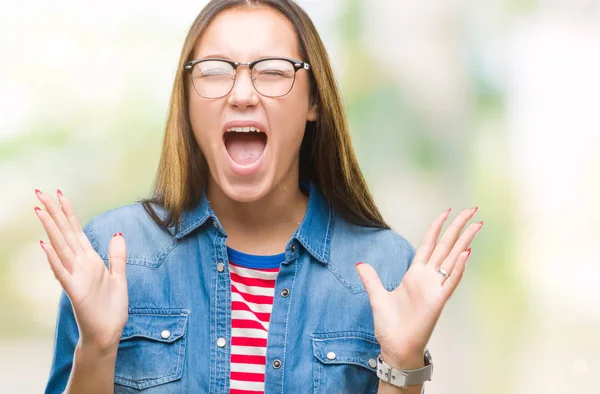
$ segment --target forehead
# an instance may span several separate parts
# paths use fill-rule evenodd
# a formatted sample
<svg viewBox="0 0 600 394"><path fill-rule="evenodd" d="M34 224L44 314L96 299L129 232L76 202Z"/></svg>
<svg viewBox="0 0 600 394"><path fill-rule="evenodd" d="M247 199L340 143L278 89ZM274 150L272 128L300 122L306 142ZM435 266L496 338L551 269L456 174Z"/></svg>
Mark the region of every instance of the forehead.
<svg viewBox="0 0 600 394"><path fill-rule="evenodd" d="M251 61L261 57L276 56L299 58L298 43L293 25L283 14L269 7L261 7L251 8L241 7L222 11L212 20L203 33L195 47L194 58L198 59L210 56L219 55L235 61Z"/></svg>

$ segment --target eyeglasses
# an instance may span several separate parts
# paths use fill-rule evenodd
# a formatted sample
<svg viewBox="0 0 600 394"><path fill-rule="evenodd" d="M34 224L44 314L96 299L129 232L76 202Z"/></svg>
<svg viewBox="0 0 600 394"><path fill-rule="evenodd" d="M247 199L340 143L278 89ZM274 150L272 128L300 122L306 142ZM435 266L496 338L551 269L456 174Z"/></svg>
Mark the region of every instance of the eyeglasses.
<svg viewBox="0 0 600 394"><path fill-rule="evenodd" d="M305 62L288 58L278 57L261 58L250 63L244 62L236 62L224 59L210 58L190 61L184 64L184 68L191 76L193 86L198 95L204 98L214 99L223 97L231 92L235 84L238 66L248 66L251 72L251 80L254 87L259 94L268 97L281 97L289 93L294 85L296 72L301 69L310 70L310 65Z"/></svg>

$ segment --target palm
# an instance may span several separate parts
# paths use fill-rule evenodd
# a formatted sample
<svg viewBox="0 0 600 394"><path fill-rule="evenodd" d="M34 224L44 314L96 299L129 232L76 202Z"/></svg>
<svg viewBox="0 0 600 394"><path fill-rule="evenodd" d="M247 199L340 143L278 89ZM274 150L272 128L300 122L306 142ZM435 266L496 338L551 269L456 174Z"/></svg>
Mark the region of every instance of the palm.
<svg viewBox="0 0 600 394"><path fill-rule="evenodd" d="M126 279L111 274L97 254L88 261L77 265L71 277L67 292L72 303L76 318L82 330L103 343L111 341L115 333L111 332L112 327L124 325L127 319L128 297ZM103 339L103 335L108 337Z"/></svg>
<svg viewBox="0 0 600 394"><path fill-rule="evenodd" d="M462 278L466 261L471 251L466 250L475 235L481 227L482 223L472 224L458 240L460 232L476 210L468 210L460 214L437 244L437 239L448 213L441 214L433 222L416 254L412 264L397 288L389 293L384 289L373 267L360 265L359 273L368 293L373 312L375 335L383 351L400 360L414 354L423 353L445 304ZM447 280L437 269L441 268L449 273Z"/></svg>

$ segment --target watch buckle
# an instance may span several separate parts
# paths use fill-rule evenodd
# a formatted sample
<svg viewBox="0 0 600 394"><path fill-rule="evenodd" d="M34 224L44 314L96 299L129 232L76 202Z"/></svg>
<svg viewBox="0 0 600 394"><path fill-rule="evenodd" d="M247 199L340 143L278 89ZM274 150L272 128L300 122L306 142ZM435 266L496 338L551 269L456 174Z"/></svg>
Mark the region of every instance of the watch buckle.
<svg viewBox="0 0 600 394"><path fill-rule="evenodd" d="M406 388L407 387L406 380L407 376L404 372L398 371L394 371L396 372L392 375L390 372L390 378L388 381L388 383L392 384L397 386Z"/></svg>
<svg viewBox="0 0 600 394"><path fill-rule="evenodd" d="M386 371L384 368L383 372L386 379L384 380L388 383L391 383L392 377L392 368L388 366L383 367L388 369Z"/></svg>
<svg viewBox="0 0 600 394"><path fill-rule="evenodd" d="M403 372L398 370L394 371L392 367L383 362L384 361L380 358L382 372L385 378L383 379L386 383L401 387L407 387L406 382L407 375Z"/></svg>

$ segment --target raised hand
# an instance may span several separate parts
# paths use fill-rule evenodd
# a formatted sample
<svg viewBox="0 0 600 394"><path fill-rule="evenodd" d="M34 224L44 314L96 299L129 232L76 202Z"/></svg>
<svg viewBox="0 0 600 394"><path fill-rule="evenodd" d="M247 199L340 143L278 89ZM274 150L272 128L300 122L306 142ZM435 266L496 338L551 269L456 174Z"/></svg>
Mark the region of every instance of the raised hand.
<svg viewBox="0 0 600 394"><path fill-rule="evenodd" d="M395 290L389 292L383 287L375 270L367 264L357 263L357 270L369 297L374 319L375 335L381 347L383 359L392 367L409 369L422 367L423 353L444 306L460 282L464 272L466 262L472 252L469 246L474 237L483 226L483 222L473 223L460 235L466 224L476 212L477 208L462 211L451 223L438 244L438 239L443 225L448 217L450 210L438 215L431 224L421 244L417 250L413 261L400 284Z"/></svg>
<svg viewBox="0 0 600 394"><path fill-rule="evenodd" d="M93 248L83 230L69 200L58 190L59 205L48 195L36 190L36 195L46 209L34 208L49 238L50 244L40 241L54 275L68 296L72 304L80 335L80 344L84 347L102 352L114 351L118 345L122 331L128 319L128 297L126 275L126 243L121 233L115 234L109 244L109 270L105 265L102 259Z"/></svg>

